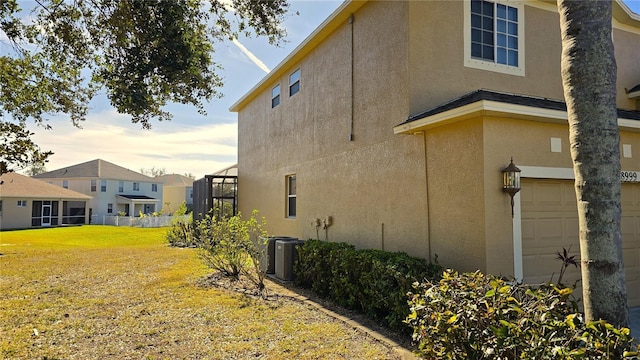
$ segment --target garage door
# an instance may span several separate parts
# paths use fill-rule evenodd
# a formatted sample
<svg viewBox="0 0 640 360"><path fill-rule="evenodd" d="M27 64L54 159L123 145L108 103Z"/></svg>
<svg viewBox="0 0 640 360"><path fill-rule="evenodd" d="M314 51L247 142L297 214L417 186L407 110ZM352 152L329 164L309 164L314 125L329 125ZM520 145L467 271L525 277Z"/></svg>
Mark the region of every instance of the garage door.
<svg viewBox="0 0 640 360"><path fill-rule="evenodd" d="M563 247L569 249L571 254L579 258L578 222L573 181L561 180L522 180L521 202L523 263L524 282L532 284L557 281L562 263L556 259L558 251L562 251ZM629 306L640 306L640 184L622 184L622 214L621 225L623 240L623 255ZM571 284L580 278L580 270L572 267L564 274L563 283ZM577 288L577 295L581 294L581 288Z"/></svg>

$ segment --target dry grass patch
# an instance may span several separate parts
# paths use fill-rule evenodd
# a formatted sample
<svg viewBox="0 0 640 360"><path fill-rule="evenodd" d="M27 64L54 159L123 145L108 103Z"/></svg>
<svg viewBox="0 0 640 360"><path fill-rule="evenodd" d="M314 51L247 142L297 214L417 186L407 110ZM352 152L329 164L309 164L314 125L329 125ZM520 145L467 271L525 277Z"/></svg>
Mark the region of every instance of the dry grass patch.
<svg viewBox="0 0 640 360"><path fill-rule="evenodd" d="M0 358L9 359L272 359L292 358L303 359L392 359L396 357L389 347L302 303L278 297L265 300L201 284L209 271L202 265L193 249L169 248L164 241L164 229L121 228L101 226L78 227L4 232L0 234Z"/></svg>

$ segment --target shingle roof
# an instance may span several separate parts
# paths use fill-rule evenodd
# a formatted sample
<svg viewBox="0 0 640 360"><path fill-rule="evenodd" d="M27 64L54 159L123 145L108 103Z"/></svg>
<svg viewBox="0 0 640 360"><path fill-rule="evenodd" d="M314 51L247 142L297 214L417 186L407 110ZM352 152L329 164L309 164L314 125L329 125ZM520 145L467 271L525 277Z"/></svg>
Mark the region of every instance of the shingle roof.
<svg viewBox="0 0 640 360"><path fill-rule="evenodd" d="M13 197L38 198L53 198L76 199L88 200L93 197L84 194L63 188L63 187L47 183L41 180L34 179L30 177L12 172L0 175L0 198Z"/></svg>
<svg viewBox="0 0 640 360"><path fill-rule="evenodd" d="M168 174L164 175L155 177L156 181L163 183L166 186L193 186L194 179L183 175L177 174Z"/></svg>
<svg viewBox="0 0 640 360"><path fill-rule="evenodd" d="M47 172L33 176L34 178L45 179L64 179L87 178L95 178L117 180L154 182L154 179L139 173L114 164L100 159L96 159L91 161Z"/></svg>
<svg viewBox="0 0 640 360"><path fill-rule="evenodd" d="M424 118L480 101L486 100L546 109L566 111L566 104L564 101L545 98L522 95L503 93L488 90L480 89L457 98L421 113L409 117L403 124ZM640 120L640 111L634 111L618 109L618 118L636 120Z"/></svg>

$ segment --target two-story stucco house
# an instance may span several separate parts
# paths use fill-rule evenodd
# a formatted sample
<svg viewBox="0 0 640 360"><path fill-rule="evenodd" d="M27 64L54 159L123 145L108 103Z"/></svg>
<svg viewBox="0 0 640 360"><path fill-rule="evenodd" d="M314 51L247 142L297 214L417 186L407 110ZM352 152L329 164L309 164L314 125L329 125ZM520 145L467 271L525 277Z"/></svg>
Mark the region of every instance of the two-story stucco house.
<svg viewBox="0 0 640 360"><path fill-rule="evenodd" d="M168 174L155 177L155 180L163 184L163 201L162 212L165 214L171 214L174 212L184 203L190 212L193 208L193 187L194 179L180 174Z"/></svg>
<svg viewBox="0 0 640 360"><path fill-rule="evenodd" d="M163 184L157 180L139 173L100 159L91 161L35 175L34 178L94 197L89 202L89 211L92 223L102 223L103 216L112 216L122 212L127 216L137 216L141 213L147 214L162 210Z"/></svg>
<svg viewBox="0 0 640 360"><path fill-rule="evenodd" d="M269 233L315 239L320 224L320 239L351 242L359 247L401 251L431 259L437 254L441 263L461 271L476 270L515 277L531 283L547 281L561 269L555 253L566 246L578 253L578 226L566 113L560 71L561 42L558 11L554 1L465 0L461 1L346 1L282 62L230 108L238 114L238 145L239 209L246 214L257 208L267 219ZM630 305L640 306L640 184L633 181L640 172L640 90L640 18L619 1L614 2L613 36L618 68L618 97L622 169L631 176L623 177L622 224L625 269ZM522 171L522 189L514 198L513 218L510 197L503 192L502 171L512 159ZM572 280L581 275L573 269Z"/></svg>

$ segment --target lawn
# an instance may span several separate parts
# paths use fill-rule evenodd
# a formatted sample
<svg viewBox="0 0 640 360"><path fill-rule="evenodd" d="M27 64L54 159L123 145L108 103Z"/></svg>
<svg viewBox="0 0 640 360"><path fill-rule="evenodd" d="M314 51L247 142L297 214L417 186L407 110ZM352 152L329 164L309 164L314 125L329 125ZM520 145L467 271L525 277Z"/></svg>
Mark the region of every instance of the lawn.
<svg viewBox="0 0 640 360"><path fill-rule="evenodd" d="M164 238L165 229L151 229L99 226L74 227L0 232L0 354L1 359L288 359L387 359L396 357L389 347L303 303L283 298L269 300L257 299L228 290L202 285L204 278L211 273L200 261L195 250L167 247Z"/></svg>

